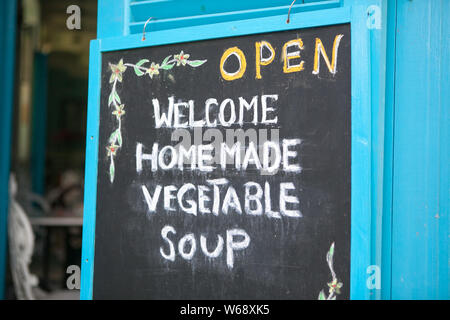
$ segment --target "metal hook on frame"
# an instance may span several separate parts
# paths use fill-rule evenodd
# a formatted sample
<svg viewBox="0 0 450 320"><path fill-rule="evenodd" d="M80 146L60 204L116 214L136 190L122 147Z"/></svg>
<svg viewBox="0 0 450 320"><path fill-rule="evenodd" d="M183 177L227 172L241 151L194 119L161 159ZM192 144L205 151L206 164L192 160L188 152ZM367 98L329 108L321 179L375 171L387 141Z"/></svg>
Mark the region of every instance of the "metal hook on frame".
<svg viewBox="0 0 450 320"><path fill-rule="evenodd" d="M148 23L153 17L150 17L146 22L144 25L143 30L143 34L142 41L145 41L146 40L145 35L145 30Z"/></svg>
<svg viewBox="0 0 450 320"><path fill-rule="evenodd" d="M293 0L293 1L290 6L288 11L288 15L287 18L286 23L290 23L290 12L292 8L292 7L296 1L297 0Z"/></svg>

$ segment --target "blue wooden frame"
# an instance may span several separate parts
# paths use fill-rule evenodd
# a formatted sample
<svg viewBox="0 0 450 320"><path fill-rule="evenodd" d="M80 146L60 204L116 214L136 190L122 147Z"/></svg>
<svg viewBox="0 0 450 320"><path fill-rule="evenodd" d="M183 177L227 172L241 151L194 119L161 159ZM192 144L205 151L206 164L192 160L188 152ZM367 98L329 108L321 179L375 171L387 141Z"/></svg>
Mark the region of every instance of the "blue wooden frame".
<svg viewBox="0 0 450 320"><path fill-rule="evenodd" d="M366 285L366 269L371 263L372 216L371 201L371 162L372 156L371 123L370 44L370 34L366 26L367 12L365 6L351 6L304 13L291 14L291 22L287 24L285 15L197 26L152 32L147 31L147 41L142 41L142 35L138 34L121 37L113 37L91 41L88 105L88 126L87 131L85 185L81 293L81 299L92 299L94 270L95 246L95 233L97 185L98 141L100 100L101 58L102 52L194 41L305 28L347 23L351 23L351 54L352 72L351 76L352 96L352 148L351 226L351 282L350 293L351 299L370 299L370 291Z"/></svg>

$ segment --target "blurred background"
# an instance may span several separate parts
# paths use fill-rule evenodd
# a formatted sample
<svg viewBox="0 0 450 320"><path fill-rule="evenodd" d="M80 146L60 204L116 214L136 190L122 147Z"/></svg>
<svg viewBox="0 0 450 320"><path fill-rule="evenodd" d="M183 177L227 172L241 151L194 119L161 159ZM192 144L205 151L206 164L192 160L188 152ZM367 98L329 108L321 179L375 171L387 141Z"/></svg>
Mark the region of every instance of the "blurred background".
<svg viewBox="0 0 450 320"><path fill-rule="evenodd" d="M15 58L13 110L12 118L11 169L17 188L14 199L20 209L28 216L32 234L25 232L23 238L35 241L18 241L19 245L32 248L29 267L30 277L23 275L23 261L9 261L6 266L5 299L25 298L31 293L34 298L44 297L67 288L68 277L73 273L67 273L67 267L71 265L80 266L84 168L89 56L89 41L96 38L97 0L77 0L76 4L81 10L80 29L69 29L66 23L71 14L66 11L73 1L67 0L17 0L17 23L15 35L16 54ZM29 293L26 284L38 280L38 290ZM21 259L26 260L28 254L20 253ZM17 226L23 229L23 221L19 220ZM79 294L79 287L71 292ZM71 282L77 286L76 279Z"/></svg>

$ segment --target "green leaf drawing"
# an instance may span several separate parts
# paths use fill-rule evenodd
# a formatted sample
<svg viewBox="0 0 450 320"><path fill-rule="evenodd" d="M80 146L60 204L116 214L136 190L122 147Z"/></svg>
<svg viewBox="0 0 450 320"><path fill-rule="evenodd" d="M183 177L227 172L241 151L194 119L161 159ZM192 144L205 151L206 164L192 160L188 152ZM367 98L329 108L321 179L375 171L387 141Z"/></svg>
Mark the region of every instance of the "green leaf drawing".
<svg viewBox="0 0 450 320"><path fill-rule="evenodd" d="M323 290L321 291L320 291L319 295L318 300L326 300L325 295Z"/></svg>
<svg viewBox="0 0 450 320"><path fill-rule="evenodd" d="M121 132L118 128L116 131L117 131L117 141L120 148L122 145L122 137Z"/></svg>
<svg viewBox="0 0 450 320"><path fill-rule="evenodd" d="M111 134L109 138L109 142L110 144L114 144L117 138L116 137L116 131L118 130L115 131Z"/></svg>
<svg viewBox="0 0 450 320"><path fill-rule="evenodd" d="M200 66L206 62L208 60L194 60L190 61L187 61L188 64L193 67L196 67Z"/></svg>
<svg viewBox="0 0 450 320"><path fill-rule="evenodd" d="M115 171L114 161L111 161L109 170L110 178L111 183L113 183L114 179L114 175Z"/></svg>
<svg viewBox="0 0 450 320"><path fill-rule="evenodd" d="M111 144L115 144L117 142L119 147L123 146L122 145L122 137L120 129L117 129L110 135L109 139L109 143Z"/></svg>
<svg viewBox="0 0 450 320"><path fill-rule="evenodd" d="M121 102L120 98L119 96L115 90L113 90L109 96L108 102L108 106L109 106L115 102L117 102L119 105Z"/></svg>
<svg viewBox="0 0 450 320"><path fill-rule="evenodd" d="M121 104L121 101L119 96L115 90L114 92L114 97L117 103L120 104Z"/></svg>
<svg viewBox="0 0 450 320"><path fill-rule="evenodd" d="M331 245L326 257L327 261L332 261L333 259L334 251L334 247L335 245L333 241L332 245Z"/></svg>
<svg viewBox="0 0 450 320"><path fill-rule="evenodd" d="M161 64L160 69L167 70L169 70L173 68L174 64L168 64L169 58L170 60L171 55L170 55L166 57Z"/></svg>
<svg viewBox="0 0 450 320"><path fill-rule="evenodd" d="M166 57L161 64L164 65L166 65L169 60L171 56L172 55L170 55Z"/></svg>
<svg viewBox="0 0 450 320"><path fill-rule="evenodd" d="M147 59L141 59L141 60L137 62L135 66L133 67L134 69L134 71L137 76L141 76L145 74L144 72L139 69L139 67L143 65L145 63L149 62L149 60Z"/></svg>
<svg viewBox="0 0 450 320"><path fill-rule="evenodd" d="M113 103L114 97L114 95L112 91L111 94L109 96L108 102L108 106L109 106Z"/></svg>
<svg viewBox="0 0 450 320"><path fill-rule="evenodd" d="M149 60L147 59L141 59L140 61L136 63L136 67L137 65L138 67L145 63L149 62Z"/></svg>
<svg viewBox="0 0 450 320"><path fill-rule="evenodd" d="M175 66L172 64L168 64L164 65L161 65L160 68L164 70L169 70L173 68Z"/></svg>
<svg viewBox="0 0 450 320"><path fill-rule="evenodd" d="M135 74L138 76L140 76L144 75L144 72L143 72L135 66L134 69Z"/></svg>

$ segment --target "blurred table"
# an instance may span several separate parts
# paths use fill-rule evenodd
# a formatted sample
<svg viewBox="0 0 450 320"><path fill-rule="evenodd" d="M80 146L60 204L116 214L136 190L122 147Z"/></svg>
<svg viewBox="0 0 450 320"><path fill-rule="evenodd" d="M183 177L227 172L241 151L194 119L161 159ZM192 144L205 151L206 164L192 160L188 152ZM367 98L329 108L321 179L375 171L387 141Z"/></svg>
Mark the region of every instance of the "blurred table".
<svg viewBox="0 0 450 320"><path fill-rule="evenodd" d="M70 249L69 240L69 228L74 227L81 228L83 224L83 216L43 216L41 217L29 217L30 222L32 226L47 228L46 233L44 245L44 256L43 275L43 279L41 287L46 290L50 291L49 270L50 272L50 258L51 236L52 230L56 228L60 228L64 229L65 255L65 264L63 267L65 273L67 267L68 261L67 256ZM80 259L81 262L81 256Z"/></svg>
<svg viewBox="0 0 450 320"><path fill-rule="evenodd" d="M30 222L33 226L56 227L68 227L75 226L73 227L82 226L83 221L83 217L60 217L56 216L52 217L48 216L49 217L30 217Z"/></svg>

